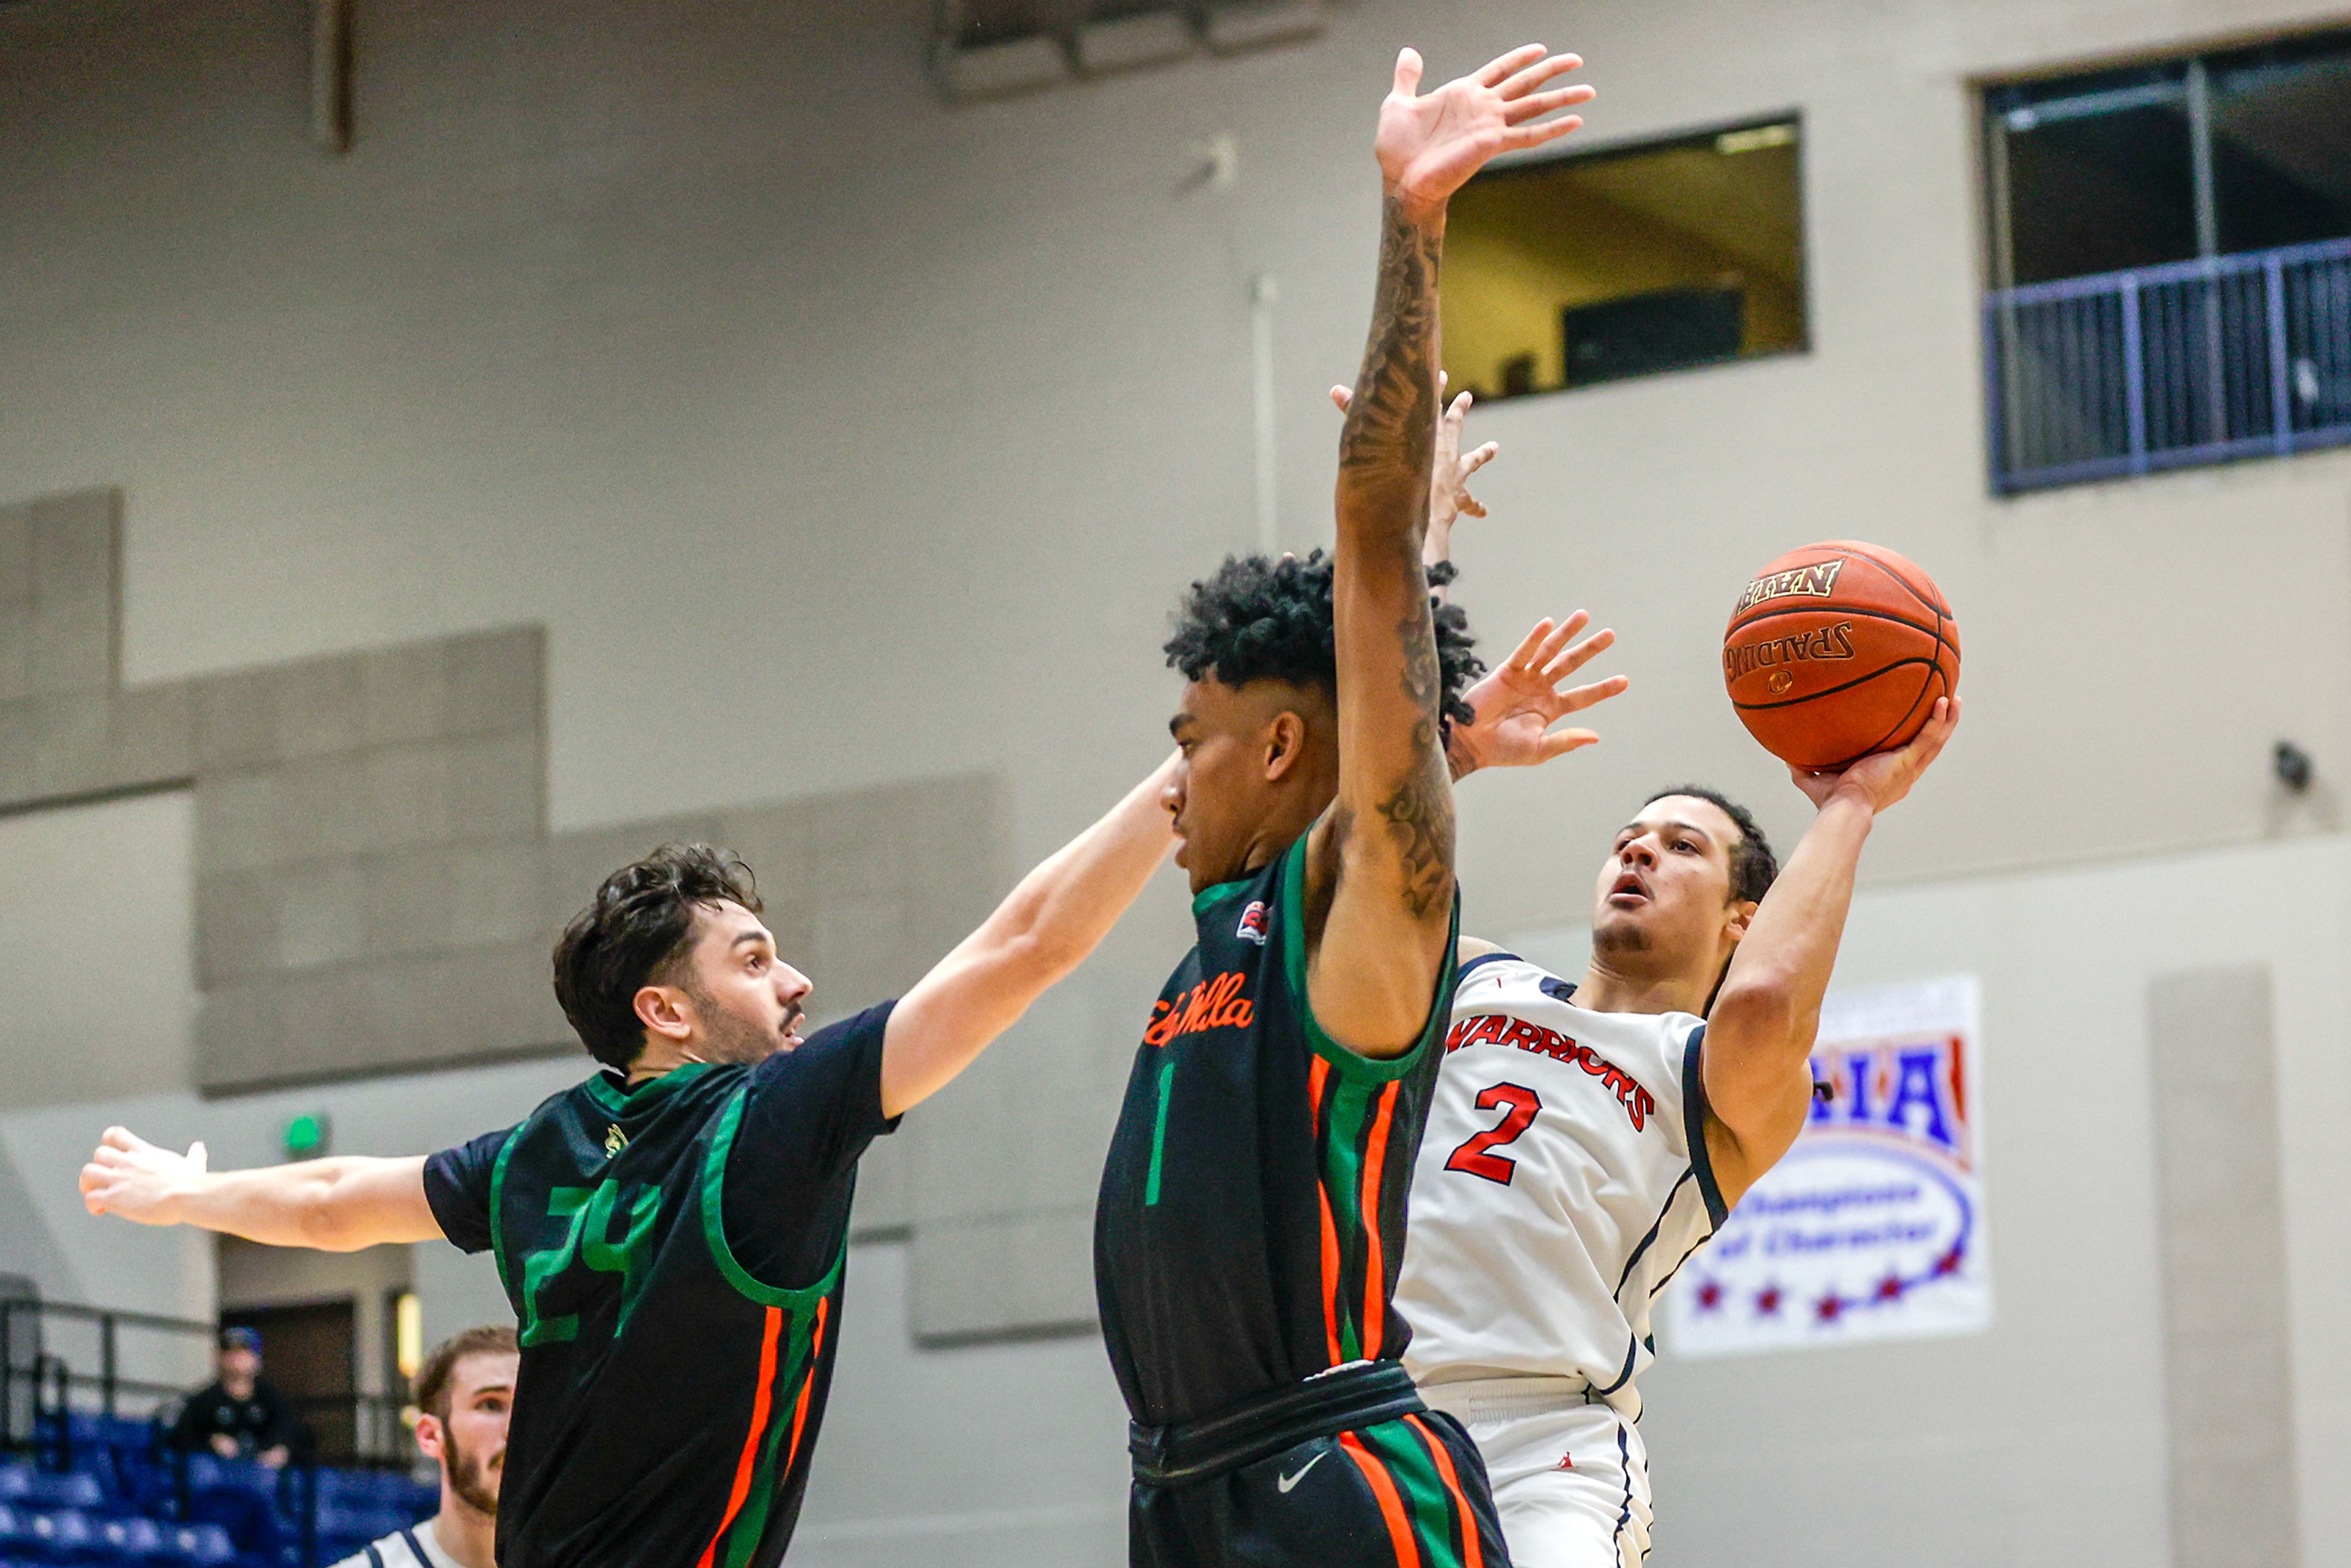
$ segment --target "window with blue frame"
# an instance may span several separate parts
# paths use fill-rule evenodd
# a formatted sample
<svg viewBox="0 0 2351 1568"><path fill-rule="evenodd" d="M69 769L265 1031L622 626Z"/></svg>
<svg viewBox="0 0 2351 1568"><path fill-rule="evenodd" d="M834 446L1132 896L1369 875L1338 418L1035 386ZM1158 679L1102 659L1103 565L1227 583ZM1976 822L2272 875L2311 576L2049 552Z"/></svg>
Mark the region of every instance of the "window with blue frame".
<svg viewBox="0 0 2351 1568"><path fill-rule="evenodd" d="M1991 86L1984 93L1991 281L1983 314L1988 367L1988 447L1994 488L2004 493L2351 443L2351 31L2112 70Z"/></svg>

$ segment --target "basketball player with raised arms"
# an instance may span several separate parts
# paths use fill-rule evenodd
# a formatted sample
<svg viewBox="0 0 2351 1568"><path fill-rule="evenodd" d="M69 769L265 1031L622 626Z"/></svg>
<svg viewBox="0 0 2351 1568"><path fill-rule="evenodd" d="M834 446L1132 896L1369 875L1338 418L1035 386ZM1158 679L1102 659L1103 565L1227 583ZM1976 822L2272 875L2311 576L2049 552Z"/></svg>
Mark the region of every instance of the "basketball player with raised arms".
<svg viewBox="0 0 2351 1568"><path fill-rule="evenodd" d="M492 1251L521 1328L519 1373L496 1528L501 1568L770 1568L784 1556L806 1485L836 1351L855 1166L871 1141L950 1080L1095 946L1165 857L1172 838L1162 800L1173 757L1103 818L1029 873L982 925L902 997L801 1038L811 983L780 956L747 866L703 845L667 847L608 876L554 949L555 990L569 1020L603 1071L548 1100L519 1124L426 1158L336 1158L208 1175L199 1145L185 1157L111 1128L80 1176L87 1207L149 1224L190 1224L270 1244L338 1250L445 1238L469 1252Z"/></svg>
<svg viewBox="0 0 2351 1568"><path fill-rule="evenodd" d="M1194 894L1197 942L1151 1009L1106 1164L1096 1216L1096 1281L1106 1345L1132 1416L1131 1561L1139 1567L1500 1568L1506 1560L1474 1448L1457 1426L1425 1410L1398 1359L1409 1333L1392 1304L1409 1179L1447 1019L1458 924L1446 727L1475 667L1458 611L1434 613L1422 558L1437 425L1437 283L1448 198L1495 154L1553 141L1580 121L1541 118L1590 97L1589 89L1549 86L1581 62L1530 45L1424 95L1418 55L1401 54L1374 141L1385 193L1374 324L1341 444L1332 557L1231 559L1186 595L1167 655L1188 681L1172 727L1181 753L1165 795Z"/></svg>
<svg viewBox="0 0 2351 1568"><path fill-rule="evenodd" d="M1414 1176L1410 1242L1395 1302L1416 1331L1405 1358L1426 1403L1463 1421L1487 1465L1502 1530L1518 1568L1635 1568L1646 1552L1651 1515L1635 1377L1651 1360L1650 1304L1685 1260L1713 1235L1741 1195L1790 1148L1805 1123L1813 1093L1809 1058L1853 892L1856 864L1876 816L1901 801L1942 749L1959 716L1956 699L1942 699L1916 741L1832 772L1793 772L1817 813L1782 871L1749 812L1711 789L1683 786L1655 795L1619 830L1596 877L1590 963L1573 984L1490 944L1464 938L1441 1076Z"/></svg>

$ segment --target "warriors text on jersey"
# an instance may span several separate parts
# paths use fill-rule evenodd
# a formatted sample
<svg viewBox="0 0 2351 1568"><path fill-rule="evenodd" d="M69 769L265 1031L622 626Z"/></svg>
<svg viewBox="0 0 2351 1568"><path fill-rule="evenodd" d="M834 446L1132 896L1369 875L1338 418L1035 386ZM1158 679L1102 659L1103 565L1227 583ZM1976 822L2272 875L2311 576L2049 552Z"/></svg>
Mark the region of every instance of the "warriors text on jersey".
<svg viewBox="0 0 2351 1568"><path fill-rule="evenodd" d="M833 1026L754 1067L692 1064L632 1087L608 1072L546 1101L520 1125L436 1155L426 1165L426 1194L445 1235L470 1252L492 1249L519 1324L521 1360L497 1523L501 1568L769 1568L780 1560L797 1518L838 1341L841 1290L856 1161L872 1137L893 1127L880 1112L880 1063L888 1005Z"/></svg>
<svg viewBox="0 0 2351 1568"><path fill-rule="evenodd" d="M1411 1241L1397 1303L1416 1328L1406 1363L1430 1402L1447 1407L1443 1386L1497 1379L1571 1378L1630 1418L1640 1413L1635 1377L1651 1359L1650 1304L1682 1262L1715 1232L1727 1213L1707 1157L1699 1057L1705 1025L1695 1016L1597 1013L1572 1004L1573 987L1513 955L1496 953L1462 966L1438 1083L1413 1185Z"/></svg>
<svg viewBox="0 0 2351 1568"><path fill-rule="evenodd" d="M1441 974L1427 1035L1402 1057L1372 1061L1324 1037L1308 1008L1302 890L1306 839L1251 877L1205 890L1194 901L1198 940L1155 1002L1128 1084L1100 1191L1096 1228L1096 1283L1107 1346L1134 1420L1147 1427L1194 1421L1348 1363L1398 1357L1410 1333L1391 1301L1403 1248L1407 1188L1439 1057L1435 1039L1446 1021L1452 965Z"/></svg>

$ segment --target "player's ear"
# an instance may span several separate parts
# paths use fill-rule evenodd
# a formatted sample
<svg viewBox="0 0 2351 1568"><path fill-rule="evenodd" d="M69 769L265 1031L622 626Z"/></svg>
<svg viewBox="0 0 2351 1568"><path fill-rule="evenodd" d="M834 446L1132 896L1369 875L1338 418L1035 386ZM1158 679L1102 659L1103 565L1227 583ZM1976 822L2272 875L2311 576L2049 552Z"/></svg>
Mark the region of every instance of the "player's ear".
<svg viewBox="0 0 2351 1568"><path fill-rule="evenodd" d="M637 991L632 1000L633 1010L649 1032L679 1042L689 1040L695 1032L695 1021L690 1001L679 988L646 984Z"/></svg>
<svg viewBox="0 0 2351 1568"><path fill-rule="evenodd" d="M1286 777L1301 765L1308 734L1305 720L1294 711L1284 709L1276 714L1267 726L1264 737L1265 754L1265 776L1268 782L1276 782Z"/></svg>
<svg viewBox="0 0 2351 1568"><path fill-rule="evenodd" d="M1760 905L1757 901L1735 900L1729 905L1724 934L1734 946L1743 939Z"/></svg>
<svg viewBox="0 0 2351 1568"><path fill-rule="evenodd" d="M439 1418L428 1413L418 1415L414 1434L419 1450L425 1456L437 1461L443 1458L445 1434Z"/></svg>

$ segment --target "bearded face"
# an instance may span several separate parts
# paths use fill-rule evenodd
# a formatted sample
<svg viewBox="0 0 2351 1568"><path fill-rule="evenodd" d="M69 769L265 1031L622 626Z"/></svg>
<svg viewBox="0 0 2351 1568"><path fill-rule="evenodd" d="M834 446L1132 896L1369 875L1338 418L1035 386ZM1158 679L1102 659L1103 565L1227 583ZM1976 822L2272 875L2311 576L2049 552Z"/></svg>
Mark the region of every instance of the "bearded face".
<svg viewBox="0 0 2351 1568"><path fill-rule="evenodd" d="M464 1357L451 1372L445 1414L426 1413L418 1426L419 1443L440 1461L449 1494L470 1510L495 1519L501 1490L513 1392L519 1369L517 1353L494 1351Z"/></svg>
<svg viewBox="0 0 2351 1568"><path fill-rule="evenodd" d="M495 1518L502 1482L505 1443L502 1433L486 1451L470 1448L454 1428L448 1433L444 1460L451 1490L472 1509Z"/></svg>

